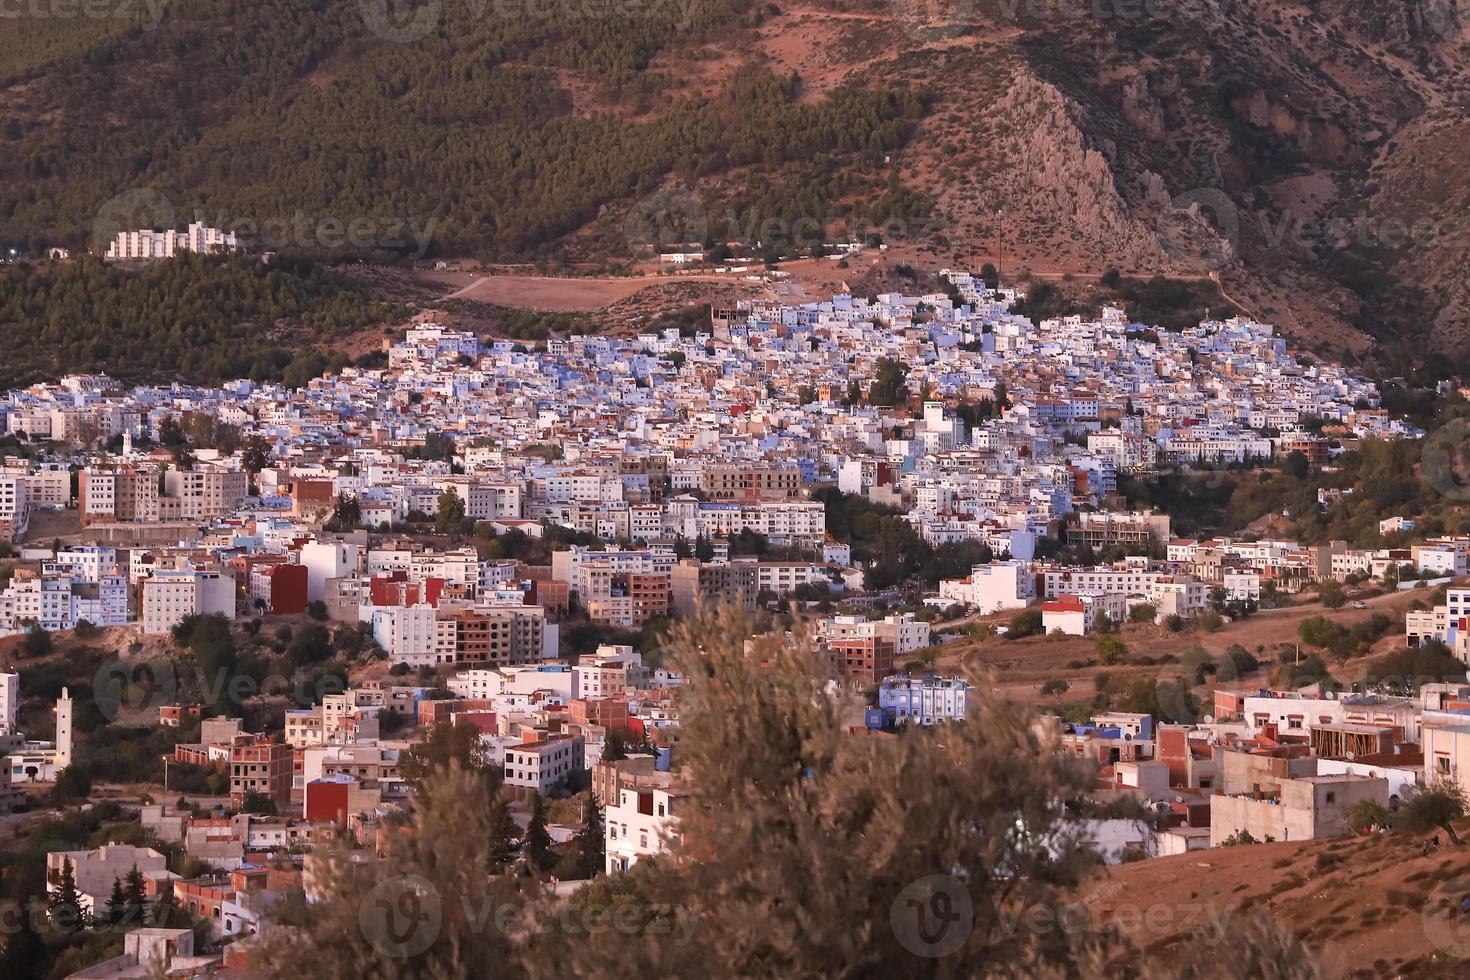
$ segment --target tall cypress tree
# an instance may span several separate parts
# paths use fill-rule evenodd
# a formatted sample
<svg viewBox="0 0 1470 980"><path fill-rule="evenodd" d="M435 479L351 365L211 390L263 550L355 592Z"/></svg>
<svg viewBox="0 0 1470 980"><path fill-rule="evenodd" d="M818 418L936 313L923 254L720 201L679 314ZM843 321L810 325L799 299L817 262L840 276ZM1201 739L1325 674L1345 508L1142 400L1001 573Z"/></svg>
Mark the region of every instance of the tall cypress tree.
<svg viewBox="0 0 1470 980"><path fill-rule="evenodd" d="M74 867L70 859L64 859L61 877L56 892L48 899L48 915L53 926L61 931L70 932L85 926L85 916L81 907L79 894L76 886Z"/></svg>
<svg viewBox="0 0 1470 980"><path fill-rule="evenodd" d="M490 850L492 870L497 871L504 870L515 857L517 846L518 828L510 814L508 806L504 800L497 796L492 803L492 840Z"/></svg>
<svg viewBox="0 0 1470 980"><path fill-rule="evenodd" d="M582 877L592 879L602 872L605 866L605 845L603 811L594 794L589 792L584 808L583 817L584 825L578 840L578 867Z"/></svg>
<svg viewBox="0 0 1470 980"><path fill-rule="evenodd" d="M165 881L160 886L158 894L150 905L148 918L149 924L156 927L170 927L180 918L181 910L174 898L172 883Z"/></svg>
<svg viewBox="0 0 1470 980"><path fill-rule="evenodd" d="M106 921L111 924L121 924L124 920L126 913L127 900L123 885L122 879L115 877L112 891L107 903L106 916Z"/></svg>
<svg viewBox="0 0 1470 980"><path fill-rule="evenodd" d="M126 877L125 888L125 896L124 923L130 926L140 926L144 924L148 903L143 875L135 865Z"/></svg>
<svg viewBox="0 0 1470 980"><path fill-rule="evenodd" d="M551 850L551 841L546 825L544 803L540 794L536 792L533 796L531 817L526 832L527 855L529 863L534 870L547 870L556 863L556 856Z"/></svg>

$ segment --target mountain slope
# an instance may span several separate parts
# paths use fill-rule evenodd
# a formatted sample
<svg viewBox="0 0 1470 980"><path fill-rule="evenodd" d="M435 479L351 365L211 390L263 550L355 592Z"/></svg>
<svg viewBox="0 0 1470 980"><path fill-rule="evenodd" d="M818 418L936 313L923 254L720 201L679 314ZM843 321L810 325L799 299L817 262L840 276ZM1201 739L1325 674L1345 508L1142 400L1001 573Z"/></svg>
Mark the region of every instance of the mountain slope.
<svg viewBox="0 0 1470 980"><path fill-rule="evenodd" d="M1072 3L1067 0L852 0L653 2L621 16L593 5L552 5L535 17L483 0L430 1L392 18L384 1L178 0L153 27L132 25L60 45L42 22L18 22L38 43L1 48L0 239L84 245L120 223L207 220L243 228L273 248L331 254L464 255L623 267L643 244L693 239L762 245L769 253L873 231L916 260L1095 275L1107 269L1216 278L1229 296L1311 346L1373 357L1392 371L1437 350L1436 366L1457 366L1470 325L1462 273L1470 243L1455 217L1467 202L1467 25L1450 0L1177 0L1173 4Z"/></svg>

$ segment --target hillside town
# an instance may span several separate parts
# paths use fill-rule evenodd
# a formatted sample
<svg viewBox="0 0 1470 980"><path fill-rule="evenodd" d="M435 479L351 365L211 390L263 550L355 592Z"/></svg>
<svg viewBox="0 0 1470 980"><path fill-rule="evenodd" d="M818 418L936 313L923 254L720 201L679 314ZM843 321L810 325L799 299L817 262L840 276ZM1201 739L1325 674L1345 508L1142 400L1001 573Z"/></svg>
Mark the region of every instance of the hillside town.
<svg viewBox="0 0 1470 980"><path fill-rule="evenodd" d="M715 308L704 323L627 336L574 335L533 343L482 339L444 312L423 313L371 357L295 388L241 380L219 387L125 385L104 375L75 375L5 393L1 402L0 523L8 554L0 610L6 669L0 676L0 808L17 813L91 798L102 839L46 852L47 901L73 908L79 921L134 924L103 963L81 963L71 976L205 976L239 969L280 908L323 895L320 852L348 841L367 862L388 853L435 760L454 752L494 775L510 822L505 843L557 892L668 854L702 789L682 757L684 671L666 653L681 626L715 613L739 617L752 658L795 648L815 664L848 739L913 739L915 729L986 725L992 682L951 651L980 639L1109 645L1130 629L1177 637L1180 655L1222 624L1338 607L1413 592L1401 646L1470 659L1470 534L1421 530L1409 516L1384 516L1380 543L1298 540L1256 528L1209 536L1178 533L1174 514L1130 500L1125 484L1160 474L1328 466L1363 441L1418 441L1425 433L1384 409L1378 388L1345 368L1293 351L1271 326L1238 315L1176 332L1130 321L1121 309L1035 322L1013 310L1024 292L944 269L948 292ZM1139 710L1038 711L1029 727L1034 751L1087 764L1089 813L1065 818L1070 831L1106 866L1207 849L1363 834L1446 782L1470 794L1470 683L1445 677L1405 685L1259 681L1255 655L1244 649L1200 662L1211 688ZM135 736L163 749L147 773L84 767ZM60 664L92 646L112 653L75 679ZM159 925L158 907L183 910L188 926ZM157 254L155 245L118 244L128 254Z"/></svg>

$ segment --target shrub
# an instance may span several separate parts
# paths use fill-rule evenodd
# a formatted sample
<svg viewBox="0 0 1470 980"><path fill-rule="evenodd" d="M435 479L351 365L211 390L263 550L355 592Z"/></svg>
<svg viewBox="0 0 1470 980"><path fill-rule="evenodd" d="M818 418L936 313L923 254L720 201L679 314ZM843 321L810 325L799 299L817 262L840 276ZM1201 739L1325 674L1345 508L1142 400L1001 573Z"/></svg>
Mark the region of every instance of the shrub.
<svg viewBox="0 0 1470 980"><path fill-rule="evenodd" d="M1096 639L1096 648L1100 662L1106 666L1111 666L1117 663L1128 651L1126 646L1116 634L1107 633L1098 635Z"/></svg>
<svg viewBox="0 0 1470 980"><path fill-rule="evenodd" d="M1363 800L1356 804L1348 810L1348 827L1355 833L1362 833L1365 829L1376 826L1381 827L1392 826L1393 816L1385 807L1373 800Z"/></svg>
<svg viewBox="0 0 1470 980"><path fill-rule="evenodd" d="M1012 617L1009 623L1007 639L1017 639L1040 634L1043 630L1043 616L1040 608L1033 608L1023 610Z"/></svg>

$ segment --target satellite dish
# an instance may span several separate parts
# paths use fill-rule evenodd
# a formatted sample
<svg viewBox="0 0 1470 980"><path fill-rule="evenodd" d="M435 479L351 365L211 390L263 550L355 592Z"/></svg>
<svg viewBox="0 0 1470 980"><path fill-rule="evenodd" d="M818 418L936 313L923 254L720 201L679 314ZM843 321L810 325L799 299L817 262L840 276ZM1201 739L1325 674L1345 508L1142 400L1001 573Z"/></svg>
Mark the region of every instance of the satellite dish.
<svg viewBox="0 0 1470 980"><path fill-rule="evenodd" d="M1202 721L1205 724L1213 724L1215 719L1212 715L1206 714L1208 715L1203 716Z"/></svg>
<svg viewBox="0 0 1470 980"><path fill-rule="evenodd" d="M1126 742L1130 742L1132 738L1132 734L1127 734L1125 733L1122 739Z"/></svg>
<svg viewBox="0 0 1470 980"><path fill-rule="evenodd" d="M1345 760L1350 762L1355 759L1355 754L1350 751L1346 751L1344 755Z"/></svg>

